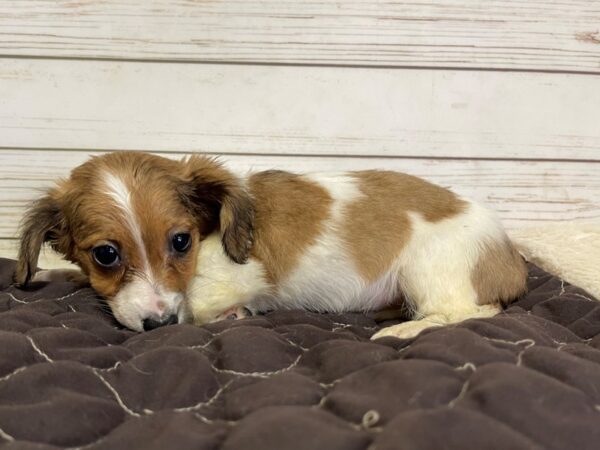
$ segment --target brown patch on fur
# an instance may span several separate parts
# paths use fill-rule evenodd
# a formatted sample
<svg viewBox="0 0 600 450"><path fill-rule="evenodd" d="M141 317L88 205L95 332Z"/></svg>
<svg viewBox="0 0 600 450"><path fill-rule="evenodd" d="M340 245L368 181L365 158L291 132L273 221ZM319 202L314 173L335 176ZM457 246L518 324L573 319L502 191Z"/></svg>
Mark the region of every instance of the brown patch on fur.
<svg viewBox="0 0 600 450"><path fill-rule="evenodd" d="M411 224L407 213L413 211L421 214L427 221L436 222L456 215L463 211L466 203L448 190L411 175L387 171L362 171L350 174L356 179L359 189L364 195L347 206L344 212L346 219L343 224L342 237L362 277L369 282L373 282L380 278L390 267L410 238Z"/></svg>
<svg viewBox="0 0 600 450"><path fill-rule="evenodd" d="M478 304L507 304L526 292L527 269L523 259L507 238L502 242L488 242L481 251L479 258L471 274L471 281L478 296Z"/></svg>
<svg viewBox="0 0 600 450"><path fill-rule="evenodd" d="M254 199L256 212L255 221L255 244L251 254L262 262L265 268L270 282L276 284L293 270L306 248L313 244L322 230L324 220L328 217L332 201L326 190L315 183L299 175L281 171L267 171L252 175L249 180L249 187Z"/></svg>

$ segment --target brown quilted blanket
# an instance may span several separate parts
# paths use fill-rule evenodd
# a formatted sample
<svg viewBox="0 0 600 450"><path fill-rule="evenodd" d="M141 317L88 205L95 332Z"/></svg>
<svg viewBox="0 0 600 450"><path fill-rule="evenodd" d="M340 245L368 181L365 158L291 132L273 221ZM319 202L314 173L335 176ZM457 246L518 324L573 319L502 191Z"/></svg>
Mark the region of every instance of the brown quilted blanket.
<svg viewBox="0 0 600 450"><path fill-rule="evenodd" d="M600 304L583 291L530 266L529 294L496 318L469 320L459 325L427 331L412 341L390 338L371 343L368 337L380 327L371 319L359 314L323 315L299 311L278 312L237 321L219 322L200 328L189 325L171 326L140 334L118 328L92 290L67 283L41 284L26 292L10 285L15 262L0 259L0 439L10 448L84 447L94 449L300 449L355 450L378 449L598 449L600 445Z"/></svg>

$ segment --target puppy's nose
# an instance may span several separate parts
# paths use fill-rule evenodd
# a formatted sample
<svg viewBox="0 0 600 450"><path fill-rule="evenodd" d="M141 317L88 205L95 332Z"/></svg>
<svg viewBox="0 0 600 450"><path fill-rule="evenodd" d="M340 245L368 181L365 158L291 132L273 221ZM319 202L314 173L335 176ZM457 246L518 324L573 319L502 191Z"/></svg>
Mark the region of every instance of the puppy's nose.
<svg viewBox="0 0 600 450"><path fill-rule="evenodd" d="M157 320L149 318L143 320L143 327L144 331L149 331L162 326L176 324L178 323L178 316L174 314L169 316L162 320Z"/></svg>

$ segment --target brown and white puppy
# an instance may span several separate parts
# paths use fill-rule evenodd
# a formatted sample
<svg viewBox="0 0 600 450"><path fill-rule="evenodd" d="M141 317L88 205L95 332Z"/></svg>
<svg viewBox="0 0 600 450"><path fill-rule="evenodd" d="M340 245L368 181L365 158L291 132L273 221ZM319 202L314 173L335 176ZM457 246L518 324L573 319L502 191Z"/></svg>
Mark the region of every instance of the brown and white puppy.
<svg viewBox="0 0 600 450"><path fill-rule="evenodd" d="M459 322L467 318L491 316L525 291L526 272L523 260L513 248L495 215L484 207L411 175L384 171L370 171L301 175L278 171L259 172L242 178L236 176L213 160L197 155L180 162L143 153L121 152L95 157L76 169L30 208L24 220L16 282L27 283L35 273L40 248L45 241L69 260L79 265L93 286L107 300L118 321L134 330L150 329L166 324L188 321L200 324L221 318L244 307L256 310L301 308L330 312L379 310L404 301L412 313L413 320L378 332L375 337L390 335L409 337L430 326Z"/></svg>

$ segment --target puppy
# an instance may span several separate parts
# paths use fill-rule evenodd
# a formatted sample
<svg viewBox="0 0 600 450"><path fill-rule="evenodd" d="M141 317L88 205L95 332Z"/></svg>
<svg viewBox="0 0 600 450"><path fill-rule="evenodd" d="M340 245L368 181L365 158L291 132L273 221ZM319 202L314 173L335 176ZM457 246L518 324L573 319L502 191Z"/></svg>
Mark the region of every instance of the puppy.
<svg viewBox="0 0 600 450"><path fill-rule="evenodd" d="M232 315L240 317L245 306L253 311L300 308L326 312L377 311L404 302L413 320L381 330L376 336L412 337L428 327L497 314L502 306L525 292L526 268L494 214L486 208L418 178L401 173L377 171L301 175L279 171L258 172L245 177L236 176L213 159L195 155L180 162L144 153L118 152L95 157L72 171L70 178L59 182L29 208L23 222L16 281L24 285L35 276L40 247L47 242L67 259L78 265L96 290L107 299L116 319L128 328L140 331L180 322L205 323Z"/></svg>

